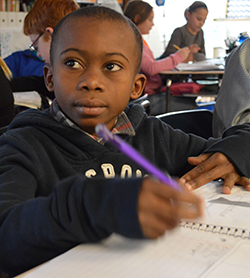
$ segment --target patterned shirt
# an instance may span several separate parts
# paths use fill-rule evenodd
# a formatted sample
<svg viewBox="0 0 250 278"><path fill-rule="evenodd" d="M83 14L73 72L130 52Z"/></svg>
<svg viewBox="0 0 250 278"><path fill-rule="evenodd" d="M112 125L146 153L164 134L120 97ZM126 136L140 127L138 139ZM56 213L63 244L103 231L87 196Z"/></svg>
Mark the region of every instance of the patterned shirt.
<svg viewBox="0 0 250 278"><path fill-rule="evenodd" d="M54 119L62 124L62 125L71 127L76 129L84 133L101 143L103 143L103 142L102 138L99 138L88 133L79 127L73 122L63 113L58 104L56 99L54 99L50 107L50 114ZM135 135L135 131L130 121L125 113L126 112L122 112L117 118L115 125L111 131L112 133L117 134L127 134L133 136Z"/></svg>

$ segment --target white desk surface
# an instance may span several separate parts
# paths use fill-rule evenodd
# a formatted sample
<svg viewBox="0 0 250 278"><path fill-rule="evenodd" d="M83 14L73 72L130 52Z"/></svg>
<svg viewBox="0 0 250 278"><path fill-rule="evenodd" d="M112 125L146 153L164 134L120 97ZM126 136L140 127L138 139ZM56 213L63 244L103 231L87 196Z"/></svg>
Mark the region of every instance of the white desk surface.
<svg viewBox="0 0 250 278"><path fill-rule="evenodd" d="M112 237L101 244L92 244L80 245L42 265L25 273L16 277L17 278L25 277L29 278L58 277L64 278L93 277L107 278L148 277L166 277L177 278L181 277L190 278L198 277L207 278L218 278L225 277L230 278L241 277L248 278L250 270L249 260L250 252L250 248L249 233L247 238L239 238L238 233L241 229L250 232L250 193L246 191L243 187L235 186L230 195L221 194L221 183L213 182L196 190L196 194L204 197L206 201L206 217L201 221L203 229L198 229L196 223L190 222L184 222L183 226L191 224L192 228L181 228L167 234L158 240L152 241L131 240L120 237ZM223 228L222 232L210 230L210 228ZM209 230L204 231L204 227L209 227ZM229 231L234 231L234 234L230 234Z"/></svg>
<svg viewBox="0 0 250 278"><path fill-rule="evenodd" d="M170 70L168 71L164 71L160 72L160 74L173 75L186 75L190 74L195 75L193 74L202 75L206 75L215 74L222 75L224 74L224 70L208 70L210 71L206 70L192 71L186 71L182 70L184 71L174 70Z"/></svg>

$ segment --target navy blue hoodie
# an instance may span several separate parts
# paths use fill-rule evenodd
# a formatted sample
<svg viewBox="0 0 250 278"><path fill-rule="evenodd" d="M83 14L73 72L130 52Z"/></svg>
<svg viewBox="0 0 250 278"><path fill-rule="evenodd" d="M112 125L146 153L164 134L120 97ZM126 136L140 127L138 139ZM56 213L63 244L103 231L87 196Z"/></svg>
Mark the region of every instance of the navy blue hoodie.
<svg viewBox="0 0 250 278"><path fill-rule="evenodd" d="M97 242L115 233L132 238L144 238L137 214L137 204L142 178L146 173L142 168L108 144L102 145L84 133L70 127L63 126L51 117L48 111L29 110L18 115L11 124L10 130L3 135L0 140L0 272L15 275L44 262L60 254L81 243ZM249 124L227 130L223 139L212 139L207 140L193 135L188 135L178 130L174 130L157 118L147 116L140 105L135 105L125 110L136 132L136 136L119 135L127 142L158 167L174 176L180 176L192 168L187 162L188 156L196 156L204 152L223 152L237 167L240 174L250 177L250 150L248 146L250 141L250 128Z"/></svg>

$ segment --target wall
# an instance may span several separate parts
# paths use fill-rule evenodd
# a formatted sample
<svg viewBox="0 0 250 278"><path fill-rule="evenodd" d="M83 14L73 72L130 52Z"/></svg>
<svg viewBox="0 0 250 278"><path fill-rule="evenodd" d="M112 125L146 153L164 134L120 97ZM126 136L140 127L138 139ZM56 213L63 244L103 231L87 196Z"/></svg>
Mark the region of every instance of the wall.
<svg viewBox="0 0 250 278"><path fill-rule="evenodd" d="M153 52L155 57L158 57L163 51L168 42L172 33L175 28L183 25L187 22L184 17L184 10L195 1L187 0L165 0L165 5L162 7L157 6L153 0L145 0L154 7L155 18L154 21L155 26L151 30L149 35L145 36L145 40L147 41ZM214 21L214 18L225 18L226 10L226 0L206 0L205 3L207 4L209 12L207 19L203 28L205 36L205 41L206 53L208 58L213 58L213 47L221 47L226 48L224 40L228 37L237 38L238 34L245 31L250 35L250 21L239 21L235 22L223 21Z"/></svg>
<svg viewBox="0 0 250 278"><path fill-rule="evenodd" d="M164 50L173 31L177 27L184 25L186 21L184 17L184 11L189 5L193 3L193 0L165 0L165 5L160 7L155 4L155 0L143 0L150 3L154 7L155 17L154 21L155 25L150 32L150 34L145 37L153 52L155 57L160 56ZM250 21L223 21L214 21L214 18L225 18L226 10L226 4L227 0L207 0L204 2L208 5L209 13L206 22L203 28L205 35L205 46L208 59L213 57L213 47L221 47L226 48L224 41L227 37L233 38L237 38L238 34L245 31L250 35ZM13 51L21 50L27 47L30 43L29 38L22 33L21 26L19 29L19 35L13 35L15 30L13 28L9 28L9 30L5 30L5 28L1 28L0 33L0 53L3 58L10 54ZM14 37L18 42L15 43L9 38ZM25 43L20 44L21 40ZM8 31L6 36L5 31ZM1 12L0 17L1 19Z"/></svg>

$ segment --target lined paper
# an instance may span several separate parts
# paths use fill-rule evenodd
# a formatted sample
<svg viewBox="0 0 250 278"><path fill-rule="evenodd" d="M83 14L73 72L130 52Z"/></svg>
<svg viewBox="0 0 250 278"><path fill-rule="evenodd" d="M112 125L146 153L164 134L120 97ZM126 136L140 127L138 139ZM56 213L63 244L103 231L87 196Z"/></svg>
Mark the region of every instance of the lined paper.
<svg viewBox="0 0 250 278"><path fill-rule="evenodd" d="M232 250L236 249L241 241L240 239L223 235L180 228L173 233L168 233L162 238L156 241L152 240L145 241L141 240L130 240L114 235L109 239L101 244L92 244L80 245L60 256L43 265L35 271L23 276L29 278L34 277L38 278L43 277L72 277L104 277L118 277L122 278L129 277L169 277L178 278L183 277L187 278L200 277L208 271Z"/></svg>
<svg viewBox="0 0 250 278"><path fill-rule="evenodd" d="M206 218L202 219L203 224L182 221L180 227L171 232L167 232L163 237L156 240L133 240L122 237L118 235L113 235L108 239L97 244L83 244L74 248L21 277L29 278L52 277L69 278L81 277L110 278L137 278L143 277L147 278L158 277L178 278L182 277L189 278L202 277L206 278L227 277L249 277L250 269L249 259L250 257L250 241L248 238L242 239L235 223L243 226L245 230L250 229L250 193L241 187L235 186L232 191L231 195L221 194L221 184L217 182L213 182L196 190L196 194L204 196L206 203ZM222 223L227 225L221 229ZM228 226L233 228L228 230Z"/></svg>

